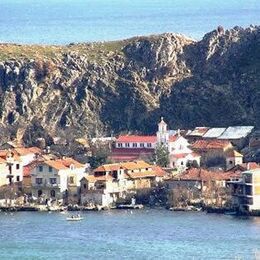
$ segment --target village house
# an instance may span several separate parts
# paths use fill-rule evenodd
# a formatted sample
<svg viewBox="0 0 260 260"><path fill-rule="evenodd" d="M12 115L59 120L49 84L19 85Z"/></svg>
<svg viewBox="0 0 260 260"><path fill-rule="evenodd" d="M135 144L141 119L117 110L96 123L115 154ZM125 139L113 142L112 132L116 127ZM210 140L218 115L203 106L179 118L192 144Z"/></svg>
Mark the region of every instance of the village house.
<svg viewBox="0 0 260 260"><path fill-rule="evenodd" d="M176 197L185 195L187 201L198 200L198 199L202 201L207 205L214 205L221 206L226 203L229 198L229 189L228 185L229 181L234 180L239 180L240 174L232 172L216 171L211 171L206 169L198 168L190 168L184 172L173 177L164 180L169 193L174 192Z"/></svg>
<svg viewBox="0 0 260 260"><path fill-rule="evenodd" d="M231 172L242 174L242 172L250 170L254 170L255 169L260 168L260 165L255 162L249 162L245 163L239 164L236 165L232 168L226 171Z"/></svg>
<svg viewBox="0 0 260 260"><path fill-rule="evenodd" d="M14 184L20 185L23 179L23 169L21 163L20 157L16 154L10 151L6 150L1 150L0 153L0 187L2 186Z"/></svg>
<svg viewBox="0 0 260 260"><path fill-rule="evenodd" d="M72 158L62 158L64 159L47 160L38 162L33 166L33 170L31 171L31 175L32 195L35 197L45 199L55 199L60 200L64 199L68 200L68 196L73 200L77 201L79 195L80 181L86 174L86 167Z"/></svg>
<svg viewBox="0 0 260 260"><path fill-rule="evenodd" d="M243 162L243 155L235 150L230 150L225 154L226 160L226 170L232 169L233 167L237 165L241 165Z"/></svg>
<svg viewBox="0 0 260 260"><path fill-rule="evenodd" d="M201 155L201 165L205 165L213 161L213 160L222 159L225 161L227 151L234 149L230 141L226 140L209 139L207 140L199 140L197 141L191 146L194 151Z"/></svg>
<svg viewBox="0 0 260 260"><path fill-rule="evenodd" d="M242 212L252 212L256 211L260 212L260 167L255 169L246 171L242 173L242 177L240 180L236 181L231 181L230 183L231 188L232 186L233 206Z"/></svg>
<svg viewBox="0 0 260 260"><path fill-rule="evenodd" d="M156 146L156 142L157 142L156 136L148 136L128 135L122 135L117 138L115 142L115 148L112 149L112 154L110 157L112 161L117 162L121 162L135 160L141 159L139 158L146 159L151 158L154 152Z"/></svg>
<svg viewBox="0 0 260 260"><path fill-rule="evenodd" d="M81 203L91 205L89 204L105 206L110 206L114 203L120 198L125 198L127 194L142 189L148 189L157 183L163 180L166 174L166 173L159 168L153 165L151 165L143 161L135 161L131 162L126 162L111 164L102 165L94 170L92 175L87 176L81 180Z"/></svg>
<svg viewBox="0 0 260 260"><path fill-rule="evenodd" d="M249 143L249 141L250 137L254 135L253 134L254 126L231 126L226 128L222 127L213 128L207 127L197 127L193 130L187 133L186 138L192 143L198 141L198 140L211 139L226 140L231 142L233 146L234 146L238 149L241 149Z"/></svg>
<svg viewBox="0 0 260 260"><path fill-rule="evenodd" d="M182 171L186 169L189 162L194 163L196 160L196 165L200 166L200 155L195 153L189 148L190 144L181 134L180 130L168 130L168 127L163 118L161 118L156 136L141 136L133 135L119 136L116 141L115 146L110 157L111 161L119 162L135 160L142 159L151 159L155 152L156 147L162 145L168 150L169 154L169 167Z"/></svg>

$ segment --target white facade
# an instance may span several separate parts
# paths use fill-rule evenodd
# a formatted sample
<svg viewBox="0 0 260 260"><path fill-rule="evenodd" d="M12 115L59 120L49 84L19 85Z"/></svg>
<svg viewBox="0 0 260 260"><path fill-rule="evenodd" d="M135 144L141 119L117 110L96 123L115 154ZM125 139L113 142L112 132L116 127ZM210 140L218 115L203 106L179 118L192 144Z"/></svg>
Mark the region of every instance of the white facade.
<svg viewBox="0 0 260 260"><path fill-rule="evenodd" d="M191 151L193 150L189 149L189 145L188 140L181 136L178 136L175 141L171 142L168 143L168 145L169 153L173 155L176 154L188 154L193 152Z"/></svg>
<svg viewBox="0 0 260 260"><path fill-rule="evenodd" d="M173 168L177 169L179 172L183 172L184 171L189 167L186 166L190 163L193 163L195 161L197 162L197 166L200 166L200 156L198 155L194 155L191 153L189 154L184 154L183 156L179 156L171 155L170 158L170 167Z"/></svg>
<svg viewBox="0 0 260 260"><path fill-rule="evenodd" d="M7 161L0 162L0 186L7 185L11 184L10 183L10 177L9 179L10 173L12 177L11 178L12 183L15 183L22 182L23 178L23 168L20 162L21 161L18 161L13 159L5 160Z"/></svg>
<svg viewBox="0 0 260 260"><path fill-rule="evenodd" d="M30 153L25 155L20 155L21 162L22 166L25 166L29 164L35 160L36 158L35 154L34 153Z"/></svg>
<svg viewBox="0 0 260 260"><path fill-rule="evenodd" d="M138 148L143 149L141 148L151 149L155 149L156 145L156 142L149 142L141 141L143 142L138 141L134 142L132 141L129 141L125 142L116 142L115 146L117 147L115 148L126 148L133 149Z"/></svg>
<svg viewBox="0 0 260 260"><path fill-rule="evenodd" d="M241 156L237 157L227 157L226 160L226 170L232 169L234 166L239 165L243 163L243 157Z"/></svg>
<svg viewBox="0 0 260 260"><path fill-rule="evenodd" d="M76 189L80 187L80 181L85 175L85 167L76 168L72 165L69 167L63 167L62 169L51 166L48 162L44 162L38 164L32 171L31 177L32 187L32 193L34 197L40 197L58 199L62 199L69 188L75 187Z"/></svg>

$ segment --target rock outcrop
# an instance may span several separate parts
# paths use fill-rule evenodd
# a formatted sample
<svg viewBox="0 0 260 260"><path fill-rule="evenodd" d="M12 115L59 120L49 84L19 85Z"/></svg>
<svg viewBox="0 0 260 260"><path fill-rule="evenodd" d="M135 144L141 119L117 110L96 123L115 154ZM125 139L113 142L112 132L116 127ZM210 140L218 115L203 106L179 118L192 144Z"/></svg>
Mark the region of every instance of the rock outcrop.
<svg viewBox="0 0 260 260"><path fill-rule="evenodd" d="M206 34L201 41L195 41L180 35L169 33L155 36L139 37L116 42L85 44L71 44L67 46L25 46L4 44L0 44L0 93L1 99L0 108L2 141L17 135L22 136L28 144L37 137L61 135L72 136L90 136L113 132L132 131L153 132L160 116L164 116L172 128L187 128L200 125L219 126L242 124L260 125L260 27L252 26L245 29L238 27L226 31L222 28Z"/></svg>

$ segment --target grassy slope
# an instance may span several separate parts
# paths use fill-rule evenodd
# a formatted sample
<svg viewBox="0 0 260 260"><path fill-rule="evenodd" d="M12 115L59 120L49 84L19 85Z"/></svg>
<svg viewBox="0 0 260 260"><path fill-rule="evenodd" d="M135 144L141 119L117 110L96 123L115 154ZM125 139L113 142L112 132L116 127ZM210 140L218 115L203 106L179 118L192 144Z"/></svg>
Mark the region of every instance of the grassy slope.
<svg viewBox="0 0 260 260"><path fill-rule="evenodd" d="M63 46L58 46L52 45L54 46L42 45L29 45L7 44L0 44L0 60L1 62L14 59L52 59L61 58L63 54L72 52L76 52L80 54L85 55L91 60L97 60L104 56L109 56L110 53L121 53L122 48L129 42L126 40L124 41L114 41L102 43L78 44L74 44Z"/></svg>

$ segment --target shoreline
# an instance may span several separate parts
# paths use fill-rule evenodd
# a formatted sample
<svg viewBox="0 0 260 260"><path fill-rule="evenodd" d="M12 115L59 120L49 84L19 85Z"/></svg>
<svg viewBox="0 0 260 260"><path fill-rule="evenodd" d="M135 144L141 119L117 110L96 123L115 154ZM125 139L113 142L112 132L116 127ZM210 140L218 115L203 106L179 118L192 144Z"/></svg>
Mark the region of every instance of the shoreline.
<svg viewBox="0 0 260 260"><path fill-rule="evenodd" d="M8 207L2 206L0 208L0 212L6 213L11 212L9 213L18 212L55 212L59 213L64 212L80 212L95 211L97 212L102 211L121 210L119 211L146 210L150 210L155 209L175 212L194 213L218 214L224 215L228 215L238 217L260 217L260 211L256 211L244 213L225 208L205 207L200 210L189 210L182 208L175 209L164 207L153 207L142 205L119 205L116 207L107 208L105 207L86 207L82 206L74 207L70 206L61 208L53 208L42 205L35 206L6 206Z"/></svg>

